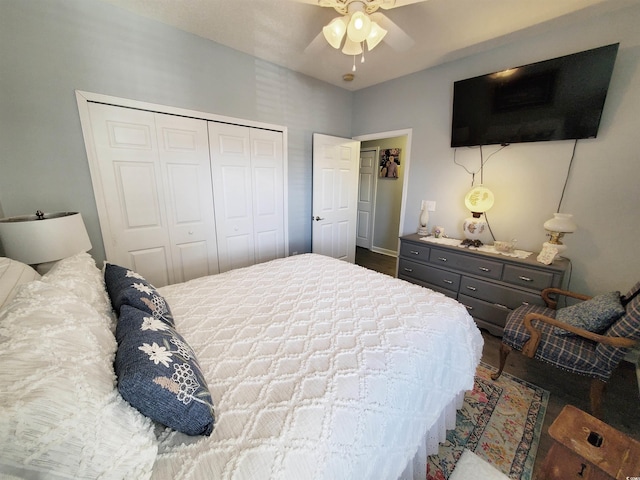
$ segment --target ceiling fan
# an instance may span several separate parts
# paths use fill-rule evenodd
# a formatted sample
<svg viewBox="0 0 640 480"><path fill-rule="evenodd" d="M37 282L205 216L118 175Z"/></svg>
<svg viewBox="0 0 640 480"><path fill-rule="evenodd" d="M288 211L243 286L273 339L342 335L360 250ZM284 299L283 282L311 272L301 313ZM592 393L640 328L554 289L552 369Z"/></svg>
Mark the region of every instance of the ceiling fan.
<svg viewBox="0 0 640 480"><path fill-rule="evenodd" d="M427 0L294 0L303 3L332 8L341 14L328 23L305 50L305 52L316 50L319 46L328 44L345 54L354 56L353 72L355 69L355 56L362 55L360 62L364 62L364 50L372 51L382 40L396 51L405 51L412 47L415 42L398 26L378 9L387 10L425 1Z"/></svg>

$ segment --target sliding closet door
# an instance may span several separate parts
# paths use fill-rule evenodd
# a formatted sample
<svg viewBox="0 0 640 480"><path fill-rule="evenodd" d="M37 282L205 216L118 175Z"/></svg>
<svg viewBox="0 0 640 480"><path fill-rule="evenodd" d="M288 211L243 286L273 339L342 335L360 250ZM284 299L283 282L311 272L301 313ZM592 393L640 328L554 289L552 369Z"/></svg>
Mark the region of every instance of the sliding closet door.
<svg viewBox="0 0 640 480"><path fill-rule="evenodd" d="M283 144L281 132L277 132L214 122L209 122L209 131L219 264L221 272L283 257L285 253L284 228L284 181Z"/></svg>
<svg viewBox="0 0 640 480"><path fill-rule="evenodd" d="M208 138L205 121L100 104L89 104L94 155L90 155L90 165L107 260L134 269L158 287L212 273L218 273L215 223L212 208Z"/></svg>

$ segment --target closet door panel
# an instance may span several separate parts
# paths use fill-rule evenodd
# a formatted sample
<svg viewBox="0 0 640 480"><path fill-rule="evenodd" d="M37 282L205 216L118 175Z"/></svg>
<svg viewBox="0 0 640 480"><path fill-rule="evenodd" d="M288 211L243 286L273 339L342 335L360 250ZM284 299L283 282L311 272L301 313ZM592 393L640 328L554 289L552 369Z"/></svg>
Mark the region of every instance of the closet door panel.
<svg viewBox="0 0 640 480"><path fill-rule="evenodd" d="M163 185L166 192L167 225L171 244L175 281L181 282L205 275L219 273L217 253L217 245L209 153L207 121L160 114L155 114L159 149L159 156L163 174Z"/></svg>
<svg viewBox="0 0 640 480"><path fill-rule="evenodd" d="M253 220L255 240L256 262L262 262L285 256L284 235L284 173L282 133L265 130L252 129L250 134L252 149L252 155L253 207L254 215Z"/></svg>
<svg viewBox="0 0 640 480"><path fill-rule="evenodd" d="M100 222L108 261L135 269L158 287L173 281L173 267L170 250L170 243L167 227L164 192L162 188L162 175L155 132L155 122L153 113L99 104L90 104L89 108L96 162L90 164L91 171L100 217Z"/></svg>
<svg viewBox="0 0 640 480"><path fill-rule="evenodd" d="M253 204L250 141L248 128L239 126L209 122L210 157L212 168L212 179L218 248L219 267L221 272L236 268L252 265L255 261L254 249Z"/></svg>

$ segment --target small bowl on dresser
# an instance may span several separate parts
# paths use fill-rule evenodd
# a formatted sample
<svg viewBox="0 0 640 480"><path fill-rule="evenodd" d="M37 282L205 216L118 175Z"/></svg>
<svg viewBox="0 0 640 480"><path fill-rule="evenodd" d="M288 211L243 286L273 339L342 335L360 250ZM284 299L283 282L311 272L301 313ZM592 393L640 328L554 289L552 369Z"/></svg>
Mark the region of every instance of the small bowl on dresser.
<svg viewBox="0 0 640 480"><path fill-rule="evenodd" d="M493 245L496 251L503 253L512 253L515 249L515 242L511 241L495 241Z"/></svg>

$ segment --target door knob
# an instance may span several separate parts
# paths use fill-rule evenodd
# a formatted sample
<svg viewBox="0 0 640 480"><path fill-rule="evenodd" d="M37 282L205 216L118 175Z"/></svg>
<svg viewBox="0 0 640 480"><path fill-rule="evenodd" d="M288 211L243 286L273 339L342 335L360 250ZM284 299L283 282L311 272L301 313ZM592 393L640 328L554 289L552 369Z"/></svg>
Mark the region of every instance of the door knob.
<svg viewBox="0 0 640 480"><path fill-rule="evenodd" d="M312 220L319 221L326 219L318 216L313 217L312 215Z"/></svg>

